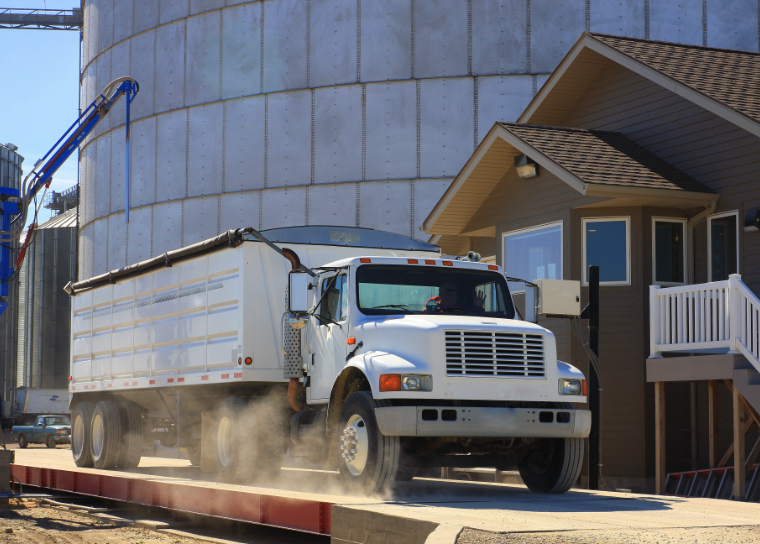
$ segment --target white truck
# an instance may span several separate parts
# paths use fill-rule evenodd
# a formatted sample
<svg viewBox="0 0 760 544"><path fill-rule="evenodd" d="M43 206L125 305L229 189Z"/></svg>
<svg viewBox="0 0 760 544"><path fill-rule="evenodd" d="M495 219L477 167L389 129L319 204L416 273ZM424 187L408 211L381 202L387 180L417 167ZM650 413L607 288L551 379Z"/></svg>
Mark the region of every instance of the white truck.
<svg viewBox="0 0 760 544"><path fill-rule="evenodd" d="M73 297L71 365L72 452L76 465L126 469L138 465L144 443L155 440L187 451L192 462L230 482L264 481L278 473L285 453L338 469L346 487L368 493L389 489L398 481L411 479L419 467L517 467L528 488L540 492L564 492L576 482L581 469L584 439L590 433L590 412L572 407L585 401L585 378L578 369L557 360L554 334L538 325L517 319L505 276L498 265L442 258L438 247L400 235L367 229L340 227L301 227L266 230L266 238L250 227L229 231L212 239L66 287Z"/></svg>
<svg viewBox="0 0 760 544"><path fill-rule="evenodd" d="M18 425L32 425L38 415L53 414L69 414L69 392L65 389L39 389L23 387L16 390L16 396L12 412L12 416Z"/></svg>

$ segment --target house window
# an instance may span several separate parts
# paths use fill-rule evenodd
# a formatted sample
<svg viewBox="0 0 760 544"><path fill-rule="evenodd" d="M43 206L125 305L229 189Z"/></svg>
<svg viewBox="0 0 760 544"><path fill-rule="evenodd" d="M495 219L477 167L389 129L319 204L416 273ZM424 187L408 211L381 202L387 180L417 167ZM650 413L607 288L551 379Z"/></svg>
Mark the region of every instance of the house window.
<svg viewBox="0 0 760 544"><path fill-rule="evenodd" d="M510 232L504 234L504 269L507 276L532 281L536 279L562 279L562 221ZM510 291L520 291L524 290L524 284L516 282L510 282Z"/></svg>
<svg viewBox="0 0 760 544"><path fill-rule="evenodd" d="M726 280L730 274L738 273L738 211L733 211L726 213L715 215L708 218L708 281L719 281Z"/></svg>
<svg viewBox="0 0 760 544"><path fill-rule="evenodd" d="M583 268L582 275L584 284L588 284L588 266L599 265L600 285L630 285L630 218L626 217L620 218L582 218L583 235L582 239L583 251Z"/></svg>
<svg viewBox="0 0 760 544"><path fill-rule="evenodd" d="M654 283L661 285L685 284L686 242L685 244L686 223L685 219L653 217L652 221L653 267Z"/></svg>

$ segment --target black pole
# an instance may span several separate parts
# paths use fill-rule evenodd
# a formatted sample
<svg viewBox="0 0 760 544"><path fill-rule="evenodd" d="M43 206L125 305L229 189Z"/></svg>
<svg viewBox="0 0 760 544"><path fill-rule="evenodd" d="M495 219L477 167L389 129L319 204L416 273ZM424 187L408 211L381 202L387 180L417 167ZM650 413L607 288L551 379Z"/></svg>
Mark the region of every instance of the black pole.
<svg viewBox="0 0 760 544"><path fill-rule="evenodd" d="M591 428L589 438L589 490L599 490L600 454L600 432L601 400L600 377L597 373L594 365L589 363L588 402L592 417ZM598 359L599 353L599 325L600 321L599 310L599 266L589 266L588 272L589 294L589 338L590 348Z"/></svg>

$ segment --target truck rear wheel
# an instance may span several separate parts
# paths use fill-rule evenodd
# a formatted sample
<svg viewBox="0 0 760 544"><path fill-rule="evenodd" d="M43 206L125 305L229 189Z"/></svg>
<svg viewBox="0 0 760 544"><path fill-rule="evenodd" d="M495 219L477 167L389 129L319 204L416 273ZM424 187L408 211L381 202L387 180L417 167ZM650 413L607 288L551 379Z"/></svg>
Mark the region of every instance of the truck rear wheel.
<svg viewBox="0 0 760 544"><path fill-rule="evenodd" d="M341 412L338 429L338 465L341 478L348 489L367 494L380 493L390 489L395 483L399 468L400 446L400 438L382 435L376 421L374 408L388 405L387 401L375 401L369 392L359 391L349 396Z"/></svg>
<svg viewBox="0 0 760 544"><path fill-rule="evenodd" d="M18 436L18 440L19 448L26 448L28 444L27 440L24 434L20 433Z"/></svg>
<svg viewBox="0 0 760 544"><path fill-rule="evenodd" d="M570 489L577 480L581 471L584 452L584 443L582 438L554 438L545 440L542 449L531 453L518 466L518 470L523 481L531 491L541 493L563 493Z"/></svg>
<svg viewBox="0 0 760 544"><path fill-rule="evenodd" d="M95 406L89 402L80 402L74 410L72 421L71 447L73 459L78 467L93 467L93 462L91 452L91 430L92 414Z"/></svg>
<svg viewBox="0 0 760 544"><path fill-rule="evenodd" d="M114 469L119 460L121 453L122 425L118 404L109 400L98 401L92 416L91 433L91 449L94 468L102 469Z"/></svg>
<svg viewBox="0 0 760 544"><path fill-rule="evenodd" d="M56 444L54 436L49 434L46 438L46 447L51 449L56 448Z"/></svg>
<svg viewBox="0 0 760 544"><path fill-rule="evenodd" d="M141 459L143 446L142 417L140 410L136 404L130 401L125 401L118 404L121 419L122 441L119 459L117 462L117 466L122 469L132 469L137 467Z"/></svg>

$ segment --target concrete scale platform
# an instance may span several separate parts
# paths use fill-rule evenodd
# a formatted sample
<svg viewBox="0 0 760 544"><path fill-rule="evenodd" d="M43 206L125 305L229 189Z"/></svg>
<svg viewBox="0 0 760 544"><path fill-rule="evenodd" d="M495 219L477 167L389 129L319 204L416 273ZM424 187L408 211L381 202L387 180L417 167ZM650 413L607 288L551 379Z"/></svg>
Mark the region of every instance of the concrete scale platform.
<svg viewBox="0 0 760 544"><path fill-rule="evenodd" d="M760 504L708 499L682 498L576 490L558 496L533 494L522 486L426 479L418 479L402 484L391 497L355 497L342 494L335 474L331 472L285 469L279 481L270 487L237 486L216 482L182 459L143 458L138 468L129 472L76 469L68 449L31 448L16 451L16 465L75 471L84 474L116 476L147 482L187 486L187 495L207 490L217 493L228 491L240 496L261 496L301 510L309 503L325 505L330 508L319 514L324 531L306 530L331 535L333 543L368 543L454 544L462 527L498 533L549 533L610 535L610 542L615 542L612 535L640 531L665 531L692 528L726 528L725 542L731 542L730 534L734 527L756 527L760 532ZM694 538L684 538L684 542L695 542Z"/></svg>

